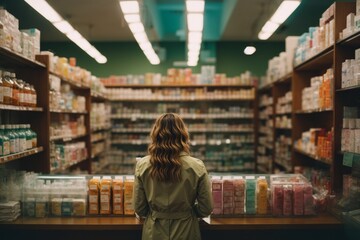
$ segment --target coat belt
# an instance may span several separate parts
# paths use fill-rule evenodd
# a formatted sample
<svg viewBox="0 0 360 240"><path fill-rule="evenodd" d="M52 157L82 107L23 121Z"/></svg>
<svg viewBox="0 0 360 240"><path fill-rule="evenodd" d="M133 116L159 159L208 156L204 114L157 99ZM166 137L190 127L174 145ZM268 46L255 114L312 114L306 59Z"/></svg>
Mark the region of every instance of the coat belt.
<svg viewBox="0 0 360 240"><path fill-rule="evenodd" d="M191 210L182 212L160 212L152 210L151 212L151 216L156 219L182 219L187 218L193 215Z"/></svg>

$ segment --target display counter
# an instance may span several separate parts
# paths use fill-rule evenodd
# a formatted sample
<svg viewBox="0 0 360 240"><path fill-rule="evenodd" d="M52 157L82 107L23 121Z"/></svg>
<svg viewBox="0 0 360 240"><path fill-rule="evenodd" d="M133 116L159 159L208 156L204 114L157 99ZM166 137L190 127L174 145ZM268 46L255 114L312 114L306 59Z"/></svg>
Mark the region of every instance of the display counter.
<svg viewBox="0 0 360 240"><path fill-rule="evenodd" d="M273 217L249 217L227 218L211 218L209 223L202 221L200 223L203 239L244 239L307 239L326 239L344 239L343 224L336 218L327 214L322 215L307 217L292 217L288 218L282 217L277 218ZM13 222L0 224L0 236L12 236L8 239L67 239L88 239L141 239L141 234L142 224L136 217L85 217L83 218L21 218Z"/></svg>

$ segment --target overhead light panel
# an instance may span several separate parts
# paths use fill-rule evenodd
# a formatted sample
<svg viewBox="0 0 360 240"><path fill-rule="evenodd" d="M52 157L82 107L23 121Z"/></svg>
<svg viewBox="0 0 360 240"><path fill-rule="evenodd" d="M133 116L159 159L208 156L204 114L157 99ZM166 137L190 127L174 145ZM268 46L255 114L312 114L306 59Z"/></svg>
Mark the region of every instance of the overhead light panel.
<svg viewBox="0 0 360 240"><path fill-rule="evenodd" d="M272 16L265 24L258 35L259 39L264 40L268 39L278 28L281 24L283 24L286 20L295 10L300 4L302 0L284 0L280 5Z"/></svg>
<svg viewBox="0 0 360 240"><path fill-rule="evenodd" d="M45 0L25 0L25 2L31 6L35 10L46 19L54 25L54 27L64 34L73 42L89 55L97 61L97 62L102 64L107 62L107 58L104 56L93 46L76 30L72 26L69 22L64 20ZM96 55L94 53L96 49Z"/></svg>
<svg viewBox="0 0 360 240"><path fill-rule="evenodd" d="M188 0L190 1L186 1L186 8L187 12L204 12L204 10L205 2L202 0Z"/></svg>
<svg viewBox="0 0 360 240"><path fill-rule="evenodd" d="M199 13L189 13L187 14L187 18L188 30L191 31L196 31L198 32L203 30L203 14Z"/></svg>
<svg viewBox="0 0 360 240"><path fill-rule="evenodd" d="M129 23L133 23L142 21L140 19L140 15L138 14L125 14L124 17L126 22Z"/></svg>
<svg viewBox="0 0 360 240"><path fill-rule="evenodd" d="M156 65L160 63L160 59L156 53L151 43L150 42L145 30L144 26L141 20L140 11L140 6L138 1L119 0L120 8L124 15L124 18L128 25L130 30L134 36L136 41L147 58L151 64Z"/></svg>
<svg viewBox="0 0 360 240"><path fill-rule="evenodd" d="M121 9L124 14L130 14L139 13L139 5L138 1L120 1L120 5Z"/></svg>
<svg viewBox="0 0 360 240"><path fill-rule="evenodd" d="M204 18L205 0L187 0L186 3L187 25L188 32L187 37L187 46L188 52L187 57L188 61L187 62L188 66L196 66L199 59L199 56L202 43L202 34L204 22Z"/></svg>
<svg viewBox="0 0 360 240"><path fill-rule="evenodd" d="M255 53L256 52L256 48L253 46L247 46L244 50L244 54L249 55L251 55Z"/></svg>
<svg viewBox="0 0 360 240"><path fill-rule="evenodd" d="M26 4L27 3L35 10L41 15L45 18L52 23L61 21L62 20L63 20L61 16L44 0L25 0Z"/></svg>
<svg viewBox="0 0 360 240"><path fill-rule="evenodd" d="M130 29L133 34L141 32L145 32L145 30L143 24L140 22L136 23L130 23L129 26Z"/></svg>

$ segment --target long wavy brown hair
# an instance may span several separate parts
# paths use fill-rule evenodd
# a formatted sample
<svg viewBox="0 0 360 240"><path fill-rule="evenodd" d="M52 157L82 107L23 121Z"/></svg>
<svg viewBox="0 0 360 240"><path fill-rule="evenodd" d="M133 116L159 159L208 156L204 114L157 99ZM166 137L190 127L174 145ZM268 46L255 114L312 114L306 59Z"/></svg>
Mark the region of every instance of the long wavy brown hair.
<svg viewBox="0 0 360 240"><path fill-rule="evenodd" d="M150 134L151 142L148 148L151 166L150 175L153 179L163 182L167 181L176 182L181 180L181 168L180 153L185 152L189 154L190 150L189 141L189 135L185 124L178 114L171 113L167 113L162 115L156 120L154 125Z"/></svg>

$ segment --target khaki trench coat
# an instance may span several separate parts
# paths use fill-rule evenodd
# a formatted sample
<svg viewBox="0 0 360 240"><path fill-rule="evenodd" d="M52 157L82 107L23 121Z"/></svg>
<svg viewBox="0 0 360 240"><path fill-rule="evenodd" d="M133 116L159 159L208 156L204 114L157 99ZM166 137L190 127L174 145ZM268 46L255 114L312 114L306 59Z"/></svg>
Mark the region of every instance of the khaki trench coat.
<svg viewBox="0 0 360 240"><path fill-rule="evenodd" d="M206 169L202 161L190 156L185 153L181 153L180 157L182 164L182 177L181 181L176 183L162 182L154 180L150 177L150 157L146 156L137 162L135 173L134 198L134 208L136 213L142 217L146 217L143 225L142 236L142 240L163 240L167 239L176 240L194 240L201 239L198 220L198 217L206 217L212 212L213 206L211 191L210 182Z"/></svg>

